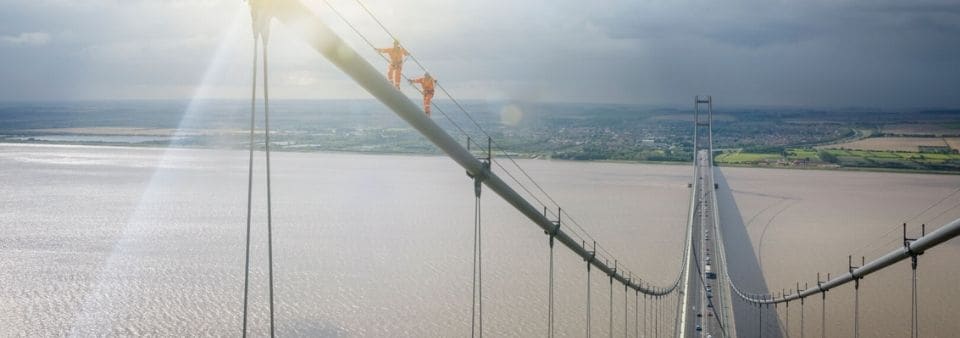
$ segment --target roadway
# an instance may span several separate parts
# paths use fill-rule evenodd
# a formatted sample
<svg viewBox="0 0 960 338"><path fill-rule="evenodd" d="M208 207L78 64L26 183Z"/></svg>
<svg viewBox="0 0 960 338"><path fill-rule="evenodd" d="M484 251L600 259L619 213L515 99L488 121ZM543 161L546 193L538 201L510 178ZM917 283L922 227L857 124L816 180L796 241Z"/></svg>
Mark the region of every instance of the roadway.
<svg viewBox="0 0 960 338"><path fill-rule="evenodd" d="M692 256L687 267L689 273L684 294L686 307L684 337L725 337L725 328L723 317L729 302L729 295L724 285L717 284L725 277L723 264L714 254L719 250L715 234L715 210L713 194L714 186L712 179L709 150L699 150L697 157L698 167L695 188L696 204L692 222L693 235L691 239Z"/></svg>

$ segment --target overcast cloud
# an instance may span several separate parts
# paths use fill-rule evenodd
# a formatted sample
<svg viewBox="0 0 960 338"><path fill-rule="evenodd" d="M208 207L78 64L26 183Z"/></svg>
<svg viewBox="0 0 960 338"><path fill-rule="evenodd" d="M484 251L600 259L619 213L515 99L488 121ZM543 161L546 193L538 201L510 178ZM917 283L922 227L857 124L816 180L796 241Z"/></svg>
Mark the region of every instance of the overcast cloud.
<svg viewBox="0 0 960 338"><path fill-rule="evenodd" d="M694 94L713 94L716 101L742 105L837 106L866 106L886 108L960 107L960 4L955 1L815 1L665 1L485 0L481 1L413 0L366 0L367 4L458 98L637 103L686 106ZM2 100L182 98L244 98L249 94L251 47L248 6L239 0L0 0L0 94ZM365 98L369 96L277 23L271 47L271 95L282 98ZM304 0L379 69L386 67L368 47L318 0ZM350 0L329 0L377 44L388 46L391 40ZM405 70L412 76L420 72L410 63Z"/></svg>

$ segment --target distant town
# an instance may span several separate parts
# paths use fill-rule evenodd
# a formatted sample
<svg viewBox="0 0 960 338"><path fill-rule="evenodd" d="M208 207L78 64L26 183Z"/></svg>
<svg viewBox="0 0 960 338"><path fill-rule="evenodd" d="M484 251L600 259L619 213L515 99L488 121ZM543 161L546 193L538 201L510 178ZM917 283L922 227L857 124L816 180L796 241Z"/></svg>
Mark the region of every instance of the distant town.
<svg viewBox="0 0 960 338"><path fill-rule="evenodd" d="M882 170L960 173L960 110L927 110L886 112L858 109L832 111L788 108L716 109L714 125L715 160L719 165L788 168ZM471 102L465 105L469 118L452 102L439 101L433 119L456 138L474 140L473 149L481 153L487 140L481 129L491 135L498 151L525 158L614 161L663 162L689 162L692 157L692 110L609 104L560 104ZM249 135L249 106L240 101L171 102L163 101L112 101L67 103L5 103L0 106L0 119L7 121L0 128L0 142L236 148L245 148ZM271 138L274 149L284 151L336 151L378 153L438 154L438 150L405 124L372 100L350 101L279 101L271 111Z"/></svg>

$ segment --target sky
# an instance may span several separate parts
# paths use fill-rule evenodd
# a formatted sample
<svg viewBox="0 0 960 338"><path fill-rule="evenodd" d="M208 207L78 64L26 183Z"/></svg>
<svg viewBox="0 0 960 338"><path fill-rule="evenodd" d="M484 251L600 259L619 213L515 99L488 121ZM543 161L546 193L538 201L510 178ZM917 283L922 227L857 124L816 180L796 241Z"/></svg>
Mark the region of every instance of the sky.
<svg viewBox="0 0 960 338"><path fill-rule="evenodd" d="M457 99L624 103L688 106L694 94L711 94L718 105L825 107L875 107L881 109L960 108L960 3L955 0L754 0L732 1L644 0L521 0L458 1L440 0L361 0ZM248 3L236 0L0 0L0 100L51 100L249 98L251 82L252 41ZM371 98L357 85L297 38L296 32L275 21L270 46L270 85L272 98L318 99ZM356 0L327 0L377 46L389 46L393 40L360 8ZM320 0L302 0L376 67L386 70L384 62ZM421 75L422 71L409 61L404 70L410 76Z"/></svg>

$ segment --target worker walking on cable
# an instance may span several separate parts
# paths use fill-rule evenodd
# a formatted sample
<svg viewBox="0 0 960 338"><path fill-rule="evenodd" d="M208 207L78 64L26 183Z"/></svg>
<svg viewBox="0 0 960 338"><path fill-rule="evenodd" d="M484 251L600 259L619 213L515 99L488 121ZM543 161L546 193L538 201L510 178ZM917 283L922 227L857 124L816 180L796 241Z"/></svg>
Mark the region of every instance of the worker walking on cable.
<svg viewBox="0 0 960 338"><path fill-rule="evenodd" d="M416 83L420 84L422 89L424 110L427 116L429 117L431 113L431 101L435 91L435 85L437 81L428 73L425 73L423 77L410 80L409 81L411 84Z"/></svg>
<svg viewBox="0 0 960 338"><path fill-rule="evenodd" d="M380 53L388 55L389 61L387 76L388 80L392 82L399 89L402 70L402 65L406 56L410 55L402 46L401 48L399 41L395 40L392 48L377 48L376 50Z"/></svg>

